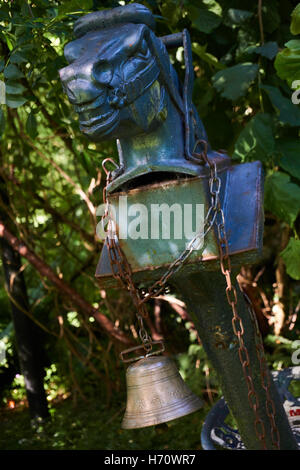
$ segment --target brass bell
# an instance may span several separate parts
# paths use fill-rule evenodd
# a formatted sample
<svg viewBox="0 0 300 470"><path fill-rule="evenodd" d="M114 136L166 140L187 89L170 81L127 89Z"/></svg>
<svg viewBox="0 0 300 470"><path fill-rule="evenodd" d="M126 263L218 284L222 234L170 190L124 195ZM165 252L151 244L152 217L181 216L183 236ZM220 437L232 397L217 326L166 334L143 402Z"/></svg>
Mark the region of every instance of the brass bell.
<svg viewBox="0 0 300 470"><path fill-rule="evenodd" d="M179 373L175 364L170 358L163 356L152 357L143 358L129 366L126 373L127 389L127 404L125 413L122 424L122 429L130 429L146 427L173 420L196 411L202 407L202 401L187 387Z"/></svg>

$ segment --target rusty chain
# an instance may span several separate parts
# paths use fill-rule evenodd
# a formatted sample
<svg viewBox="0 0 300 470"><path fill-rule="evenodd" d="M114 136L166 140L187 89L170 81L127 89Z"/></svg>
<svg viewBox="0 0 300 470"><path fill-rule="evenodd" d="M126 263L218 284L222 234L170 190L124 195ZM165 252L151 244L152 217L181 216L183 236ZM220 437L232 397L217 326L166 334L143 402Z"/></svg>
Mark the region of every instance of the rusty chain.
<svg viewBox="0 0 300 470"><path fill-rule="evenodd" d="M149 288L140 292L133 283L131 268L119 244L114 221L109 218L109 203L107 195L107 186L111 180L111 172L106 170L105 163L110 161L117 166L112 159L104 159L103 166L107 176L107 183L104 189L103 198L106 208L103 218L108 217L108 236L106 240L113 276L129 291L137 311L137 317L139 325L139 336L147 354L152 350L152 340L143 325L143 319L149 314L144 303L163 292L170 277L174 275L185 263L195 248L195 243L206 236L212 227L216 224L219 247L220 267L226 281L226 297L233 313L232 322L233 332L238 341L238 353L248 391L248 401L255 418L254 425L257 438L261 441L264 450L267 450L265 427L259 413L259 401L254 386L249 355L244 339L244 328L242 320L237 311L237 291L232 282L228 240L226 234L224 213L221 207L220 200L221 180L217 174L216 163L207 157L207 142L199 139L194 146L193 156L207 163L210 173L209 181L210 205L205 217L203 231L195 235L186 248L171 264L163 276ZM275 421L275 408L274 403L270 396L270 381L262 342L257 323L255 318L256 353L259 360L262 386L266 394L266 411L270 421L272 441L274 446L278 449L280 448L279 434ZM202 145L204 150L200 153L194 152L198 145ZM253 312L249 302L249 312L253 323Z"/></svg>
<svg viewBox="0 0 300 470"><path fill-rule="evenodd" d="M265 391L266 395L266 400L265 404L266 412L269 418L271 425L271 436L274 447L280 450L280 439L279 432L276 425L275 418L275 406L273 401L270 396L270 389L271 381L264 352L264 349L262 339L257 320L253 307L247 295L243 293L248 306L249 314L254 328L255 334L255 343L256 353L259 361L260 367L260 373L262 386Z"/></svg>
<svg viewBox="0 0 300 470"><path fill-rule="evenodd" d="M144 326L143 319L149 315L146 307L143 303L139 291L135 286L132 279L132 272L130 264L129 264L125 255L119 244L116 231L115 222L110 218L109 205L109 201L107 195L107 185L110 183L112 176L110 171L106 171L105 164L108 161L115 163L112 159L106 159L102 164L107 176L106 185L103 191L103 200L106 207L102 220L103 221L108 217L108 235L105 242L107 246L109 258L113 276L118 280L125 289L129 291L130 295L137 310L137 317L139 328L139 336L146 352L149 353L152 349L152 338L148 333Z"/></svg>

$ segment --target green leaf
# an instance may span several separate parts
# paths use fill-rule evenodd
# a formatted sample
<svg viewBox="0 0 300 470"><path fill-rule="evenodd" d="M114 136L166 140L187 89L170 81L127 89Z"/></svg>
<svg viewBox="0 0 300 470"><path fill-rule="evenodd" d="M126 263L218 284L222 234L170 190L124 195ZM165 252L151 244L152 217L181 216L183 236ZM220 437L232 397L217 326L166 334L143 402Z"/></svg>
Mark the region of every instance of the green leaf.
<svg viewBox="0 0 300 470"><path fill-rule="evenodd" d="M1 59L0 62L0 73L4 70L5 64L5 63L4 59Z"/></svg>
<svg viewBox="0 0 300 470"><path fill-rule="evenodd" d="M258 72L258 65L250 63L243 63L228 68L224 70L217 72L212 78L213 85L217 90L223 97L234 101L241 97L245 95L249 88L249 87L256 77Z"/></svg>
<svg viewBox="0 0 300 470"><path fill-rule="evenodd" d="M222 8L220 4L215 0L202 0L203 7L219 16L223 15L222 14Z"/></svg>
<svg viewBox="0 0 300 470"><path fill-rule="evenodd" d="M291 25L290 26L290 30L292 34L296 35L300 33L300 2L295 8L292 13L291 15L292 17Z"/></svg>
<svg viewBox="0 0 300 470"><path fill-rule="evenodd" d="M5 33L3 30L3 35L5 38L7 46L10 51L12 51L14 47L14 42L13 44L12 39L15 37L12 34L6 31Z"/></svg>
<svg viewBox="0 0 300 470"><path fill-rule="evenodd" d="M194 27L200 31L209 34L221 24L222 20L222 8L219 3L214 0L202 0L200 8L198 7L199 1L196 6L187 3L187 9L188 15Z"/></svg>
<svg viewBox="0 0 300 470"><path fill-rule="evenodd" d="M278 10L278 1L276 0L269 0L266 2L262 2L262 17L264 29L264 31L271 34L272 33L279 28L281 20L281 17Z"/></svg>
<svg viewBox="0 0 300 470"><path fill-rule="evenodd" d="M26 122L26 131L31 138L34 139L37 135L37 123L36 118L33 112L29 112L31 113L29 114Z"/></svg>
<svg viewBox="0 0 300 470"><path fill-rule="evenodd" d="M164 2L166 3L163 3L160 9L162 16L165 18L168 23L175 26L178 22L180 19L182 15L182 11L179 5L174 5L174 3L170 3Z"/></svg>
<svg viewBox="0 0 300 470"><path fill-rule="evenodd" d="M20 95L14 95L6 94L6 103L8 107L12 108L16 108L21 106L28 101L27 100L27 99Z"/></svg>
<svg viewBox="0 0 300 470"><path fill-rule="evenodd" d="M273 152L275 147L275 140L273 135L272 116L268 114L259 113L252 118L240 134L236 142L233 157L242 161L246 161L258 159L264 161L268 159Z"/></svg>
<svg viewBox="0 0 300 470"><path fill-rule="evenodd" d="M258 54L271 60L275 57L278 52L278 46L277 42L272 41L264 43L262 46L261 46L254 48L253 51L254 52Z"/></svg>
<svg viewBox="0 0 300 470"><path fill-rule="evenodd" d="M5 119L5 115L3 111L4 110L0 108L0 138L1 138L5 130L5 125L6 121Z"/></svg>
<svg viewBox="0 0 300 470"><path fill-rule="evenodd" d="M245 10L230 8L227 13L228 19L226 22L235 25L239 25L243 23L249 19L253 16L253 13Z"/></svg>
<svg viewBox="0 0 300 470"><path fill-rule="evenodd" d="M271 212L280 219L286 222L291 226L293 225L298 215L300 208L300 187L290 181L290 176L282 172L278 171L271 174L266 178L265 187L265 209Z"/></svg>
<svg viewBox="0 0 300 470"><path fill-rule="evenodd" d="M200 31L204 33L209 34L221 24L222 18L216 14L211 11L202 9L198 9L199 13L197 17L194 19L192 23L195 28Z"/></svg>
<svg viewBox="0 0 300 470"><path fill-rule="evenodd" d="M6 81L6 93L11 94L21 95L26 89L21 83L16 82L12 82L8 81L7 83Z"/></svg>
<svg viewBox="0 0 300 470"><path fill-rule="evenodd" d="M261 85L261 88L266 91L274 107L279 113L279 120L282 122L291 126L300 126L300 110L297 106L292 103L291 99L284 97L281 93L279 89L272 86L266 85Z"/></svg>
<svg viewBox="0 0 300 470"><path fill-rule="evenodd" d="M290 238L289 242L287 246L280 254L283 259L285 263L287 272L292 278L296 280L300 280L300 240L296 240L295 238Z"/></svg>
<svg viewBox="0 0 300 470"><path fill-rule="evenodd" d="M18 51L14 53L10 56L10 62L13 64L19 64L28 62L28 59L23 55L19 52Z"/></svg>
<svg viewBox="0 0 300 470"><path fill-rule="evenodd" d="M70 0L68 1L63 3L58 9L59 15L67 13L80 11L84 9L85 11L90 10L92 9L93 5L93 0L85 0L84 5L83 4L82 0Z"/></svg>
<svg viewBox="0 0 300 470"><path fill-rule="evenodd" d="M220 63L217 58L213 55L207 52L206 53L207 45L208 44L204 45L203 46L197 43L193 43L192 45L192 49L195 54L205 62L217 69L221 69L220 70L225 68L224 64Z"/></svg>
<svg viewBox="0 0 300 470"><path fill-rule="evenodd" d="M9 64L4 70L4 77L8 79L14 80L19 78L24 77L24 75L15 64Z"/></svg>
<svg viewBox="0 0 300 470"><path fill-rule="evenodd" d="M274 64L276 70L279 77L284 80L291 86L294 81L299 79L300 63L300 40L292 40L285 44L286 48L277 54Z"/></svg>
<svg viewBox="0 0 300 470"><path fill-rule="evenodd" d="M292 176L300 180L300 141L295 139L288 140L280 140L276 141L276 148L282 156L279 162L280 167L286 171Z"/></svg>

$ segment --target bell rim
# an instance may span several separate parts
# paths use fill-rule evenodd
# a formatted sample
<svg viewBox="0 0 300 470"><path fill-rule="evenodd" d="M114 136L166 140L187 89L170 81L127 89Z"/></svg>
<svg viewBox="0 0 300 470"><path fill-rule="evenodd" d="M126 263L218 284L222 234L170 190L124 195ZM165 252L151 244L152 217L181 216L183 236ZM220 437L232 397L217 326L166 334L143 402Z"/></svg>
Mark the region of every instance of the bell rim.
<svg viewBox="0 0 300 470"><path fill-rule="evenodd" d="M200 410L203 406L203 401L191 391L191 395L185 398L184 406L182 406L182 399L176 400L178 401L172 403L169 407L161 409L161 418L157 417L158 415L154 416L153 410L146 411L142 411L137 413L130 413L130 414L125 411L121 426L122 429L135 429L153 426L163 423L173 421L182 417L193 413ZM140 419L140 423L136 422ZM148 419L147 414L150 415Z"/></svg>

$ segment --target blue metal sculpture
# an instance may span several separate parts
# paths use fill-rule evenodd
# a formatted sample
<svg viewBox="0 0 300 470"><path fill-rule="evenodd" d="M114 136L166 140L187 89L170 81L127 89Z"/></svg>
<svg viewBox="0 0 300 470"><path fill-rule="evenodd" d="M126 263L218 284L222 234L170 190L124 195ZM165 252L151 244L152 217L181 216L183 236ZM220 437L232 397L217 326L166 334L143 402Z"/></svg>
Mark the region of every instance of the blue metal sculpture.
<svg viewBox="0 0 300 470"><path fill-rule="evenodd" d="M272 448L297 449L297 444L292 433L278 393L263 359L260 343L256 346L255 329L246 304L233 279L238 273L242 263L255 261L261 252L263 223L261 163L255 162L233 167L229 157L210 148L204 128L192 102L193 73L190 41L188 31L160 38L154 34L155 21L147 7L137 4L89 14L76 22L74 30L75 39L65 47L65 56L70 64L59 72L64 88L79 117L80 128L87 137L95 141L118 139L119 167L112 173L108 172L108 183L105 194L110 196L111 205L120 194L126 194L129 200L148 205L154 200L172 203L188 196L205 204L207 228L203 248L188 250L174 240L159 239L154 247L152 241L138 240L118 240L118 245L105 244L96 274L102 286L115 285L119 269L127 268L125 279L130 278L131 290L154 283L152 295L163 288L166 282L182 296L194 321L205 349L218 374L225 399L237 422L242 441L250 449ZM168 56L167 47L183 45L186 68L184 83L180 83ZM138 306L145 305L135 289L135 299ZM116 240L120 221L116 220ZM216 224L218 215L223 219ZM221 263L223 274L218 272Z"/></svg>
<svg viewBox="0 0 300 470"><path fill-rule="evenodd" d="M223 448L237 450L244 450L245 446L238 431L225 422L230 412L224 398L221 398L213 407L210 411L206 419L201 432L201 443L204 450L215 450L219 448ZM289 390L292 381L300 381L300 366L292 368L288 368L281 371L277 371L272 373L275 382L279 391L280 396L287 414L296 440L300 449L300 398L293 395Z"/></svg>
<svg viewBox="0 0 300 470"><path fill-rule="evenodd" d="M144 6L133 4L108 11L90 14L77 21L74 30L76 39L66 46L65 55L70 65L59 72L65 90L78 115L81 131L91 139L95 141L119 138L119 149L120 167L108 189L112 192L128 181L139 176L152 172L174 172L197 176L203 172L202 167L192 154L196 139L208 140L197 112L191 101L193 86L193 73L188 31L174 37L157 38L153 32L154 22L152 14ZM170 45L181 43L185 45L186 77L182 92L176 72L169 59L165 44ZM217 159L226 159L226 155L214 154Z"/></svg>

